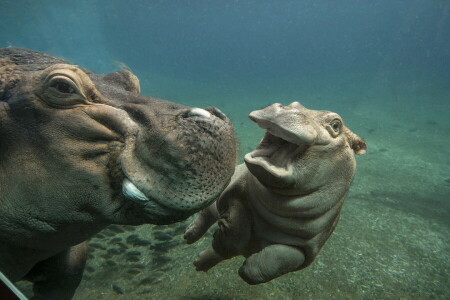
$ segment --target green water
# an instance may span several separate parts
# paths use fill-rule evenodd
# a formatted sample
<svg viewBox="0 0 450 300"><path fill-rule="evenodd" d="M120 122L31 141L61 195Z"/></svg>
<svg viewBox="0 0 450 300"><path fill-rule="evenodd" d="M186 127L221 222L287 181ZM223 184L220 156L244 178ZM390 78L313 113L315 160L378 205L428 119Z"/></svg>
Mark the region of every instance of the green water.
<svg viewBox="0 0 450 300"><path fill-rule="evenodd" d="M340 5L329 1L261 1L231 1L226 5L196 1L183 5L178 1L137 1L132 3L96 1L58 2L6 1L1 9L0 44L33 48L59 55L97 72L107 72L115 68L115 61L125 62L139 76L143 93L198 107L217 106L232 119L239 142L238 162L257 145L264 132L247 118L249 112L275 102L286 104L297 100L310 109L324 109L339 112L348 127L366 140L369 149L366 155L357 157L357 174L346 199L338 226L312 265L302 271L285 275L266 284L249 287L236 273L244 258L238 257L224 262L206 273L196 272L192 264L197 254L210 245L212 231L194 245L184 244L183 233L190 220L169 226L148 225L133 227L113 225L91 239L87 266L75 299L450 299L450 294L450 70L450 4L445 1L380 1L375 4L362 1L343 1ZM21 281L18 286L30 296L30 284ZM138 15L139 8L150 15Z"/></svg>
<svg viewBox="0 0 450 300"><path fill-rule="evenodd" d="M339 225L313 264L305 270L287 275L262 285L248 286L236 273L243 261L241 257L224 262L206 273L196 272L192 264L197 254L210 245L212 231L195 245L185 245L182 234L190 220L170 226L147 225L135 227L113 225L92 239L90 245L90 255L82 283L74 299L446 299L450 292L448 283L450 254L448 239L450 235L448 203L450 184L445 181L448 176L448 150L450 146L448 135L447 103L438 101L449 91L423 90L424 96L417 96L413 101L424 106L403 107L398 103L405 99L394 99L384 107L376 104L377 99L385 99L390 95L381 93L360 103L360 95L346 94L346 101L355 103L351 109L335 109L355 132L366 139L370 149L366 155L357 157L357 173L343 208ZM231 117L240 141L240 158L257 144L264 132L246 117L249 110L258 108L267 98L256 97L258 101L242 99L241 110L234 109L233 100L224 96L216 97L216 101L223 103L222 108ZM334 96L322 96L318 105L338 107ZM313 109L319 100L309 100L304 103ZM198 104L207 104L209 97L197 98ZM433 99L429 94L438 94Z"/></svg>

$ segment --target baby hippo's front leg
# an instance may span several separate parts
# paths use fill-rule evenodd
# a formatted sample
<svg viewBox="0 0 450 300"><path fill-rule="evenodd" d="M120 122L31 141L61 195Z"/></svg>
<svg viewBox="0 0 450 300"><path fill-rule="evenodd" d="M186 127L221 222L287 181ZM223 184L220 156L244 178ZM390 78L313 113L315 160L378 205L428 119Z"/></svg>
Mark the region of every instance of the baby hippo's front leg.
<svg viewBox="0 0 450 300"><path fill-rule="evenodd" d="M215 201L210 206L202 210L194 220L191 224L189 224L184 234L184 238L188 244L192 244L201 238L213 224L217 221L218 217L218 213Z"/></svg>
<svg viewBox="0 0 450 300"><path fill-rule="evenodd" d="M298 270L305 260L305 256L301 250L293 246L278 244L273 244L264 248L259 252L253 254L247 258L239 270L239 274L248 284L257 284L266 282L290 272Z"/></svg>
<svg viewBox="0 0 450 300"><path fill-rule="evenodd" d="M194 263L198 271L206 271L208 270L223 260L242 254L244 250L248 245L251 234L251 221L249 215L241 201L237 198L228 198L226 203L223 207L223 210L218 217L219 228L215 231L212 247L202 252ZM217 209L214 202L213 205L201 212L199 216L189 225L185 235L186 240L190 243L196 241L204 234L211 224L211 220L216 219Z"/></svg>

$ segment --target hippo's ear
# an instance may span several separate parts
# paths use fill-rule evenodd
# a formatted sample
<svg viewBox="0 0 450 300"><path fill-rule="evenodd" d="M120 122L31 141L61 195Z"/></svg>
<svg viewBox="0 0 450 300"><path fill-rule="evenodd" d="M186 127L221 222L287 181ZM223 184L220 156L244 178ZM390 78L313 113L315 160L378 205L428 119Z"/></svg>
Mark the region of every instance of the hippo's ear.
<svg viewBox="0 0 450 300"><path fill-rule="evenodd" d="M345 127L344 132L347 137L349 143L351 148L354 150L355 154L361 155L366 153L367 147L366 141L354 133L349 129Z"/></svg>
<svg viewBox="0 0 450 300"><path fill-rule="evenodd" d="M140 93L140 85L139 80L136 75L135 75L130 71L126 69L122 69L122 70L117 71L104 75L103 80L111 82L113 85L122 87L127 91L136 93Z"/></svg>

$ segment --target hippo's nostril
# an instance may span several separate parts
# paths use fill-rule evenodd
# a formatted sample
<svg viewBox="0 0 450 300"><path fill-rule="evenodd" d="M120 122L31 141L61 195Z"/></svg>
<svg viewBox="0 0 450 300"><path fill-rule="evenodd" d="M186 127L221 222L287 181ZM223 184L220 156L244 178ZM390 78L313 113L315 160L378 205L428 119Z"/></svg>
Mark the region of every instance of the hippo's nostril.
<svg viewBox="0 0 450 300"><path fill-rule="evenodd" d="M184 117L190 117L199 116L209 118L211 118L211 113L203 109L199 108L193 108L184 113Z"/></svg>
<svg viewBox="0 0 450 300"><path fill-rule="evenodd" d="M214 116L224 121L228 120L226 116L223 112L216 108L211 106L204 109L200 108L192 108L184 112L182 115L183 118L196 117L201 117L210 118Z"/></svg>

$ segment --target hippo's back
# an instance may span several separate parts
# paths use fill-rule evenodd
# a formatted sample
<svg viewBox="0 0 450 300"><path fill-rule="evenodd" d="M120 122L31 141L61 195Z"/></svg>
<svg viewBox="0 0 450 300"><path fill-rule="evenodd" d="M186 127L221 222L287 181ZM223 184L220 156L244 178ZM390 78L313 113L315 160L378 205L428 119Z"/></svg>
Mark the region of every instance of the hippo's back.
<svg viewBox="0 0 450 300"><path fill-rule="evenodd" d="M39 70L44 69L50 65L60 63L67 63L66 61L60 58L48 55L41 52L29 49L13 47L9 47L7 48L0 48L0 61L4 61L8 60L10 64L19 65L32 65L36 68L33 70Z"/></svg>

